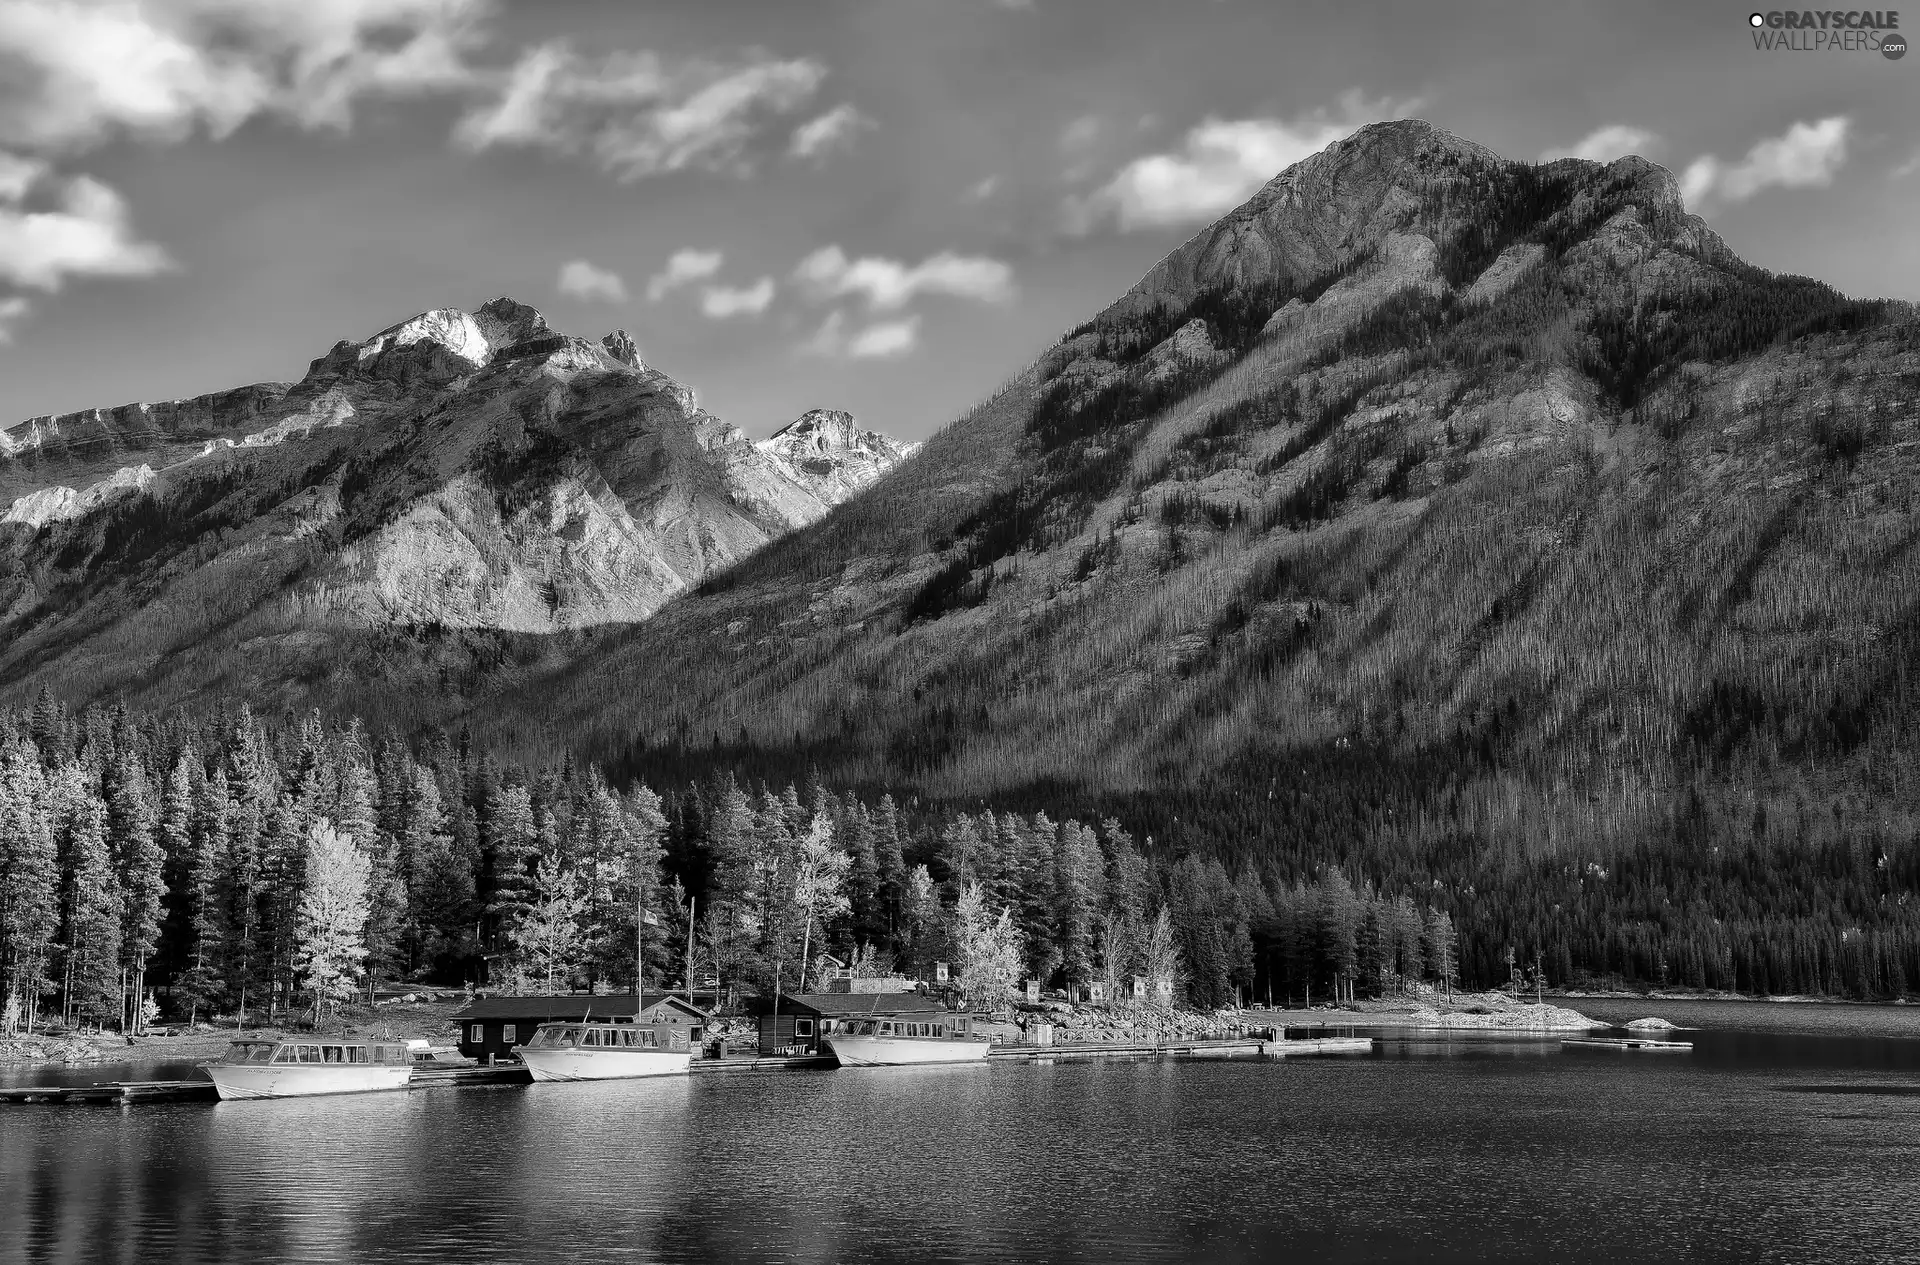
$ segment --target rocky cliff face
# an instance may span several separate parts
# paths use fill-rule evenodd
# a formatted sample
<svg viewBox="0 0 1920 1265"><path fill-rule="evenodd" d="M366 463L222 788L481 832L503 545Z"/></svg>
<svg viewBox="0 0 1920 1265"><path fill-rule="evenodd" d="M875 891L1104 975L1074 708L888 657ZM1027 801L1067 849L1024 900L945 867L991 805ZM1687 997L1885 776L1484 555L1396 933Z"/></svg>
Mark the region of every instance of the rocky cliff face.
<svg viewBox="0 0 1920 1265"><path fill-rule="evenodd" d="M475 311L433 310L318 357L300 383L262 385L181 402L33 419L0 438L0 672L83 657L119 678L157 656L213 654L203 639L264 637L324 660L329 629L403 626L547 633L646 618L672 595L822 515L861 482L900 460L900 448L868 432L842 462L831 447L820 454L831 470L799 469L700 407L691 389L646 366L624 332L597 343L555 331L535 309L501 298Z"/></svg>

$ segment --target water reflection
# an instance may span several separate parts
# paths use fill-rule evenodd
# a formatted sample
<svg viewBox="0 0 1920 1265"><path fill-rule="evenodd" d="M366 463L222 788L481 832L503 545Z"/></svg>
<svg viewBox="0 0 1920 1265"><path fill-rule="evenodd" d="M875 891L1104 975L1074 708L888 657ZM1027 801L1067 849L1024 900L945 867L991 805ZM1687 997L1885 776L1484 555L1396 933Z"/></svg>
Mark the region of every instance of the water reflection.
<svg viewBox="0 0 1920 1265"><path fill-rule="evenodd" d="M1547 1041L1472 1034L1414 1034L1383 1042L1373 1057L1321 1060L1073 1063L719 1076L204 1105L0 1108L0 1261L486 1261L1513 1260L1852 1260L1920 1253L1908 1215L1920 1190L1920 1106L1900 1098L1779 1092L1795 1086L1920 1083L1911 1039L1706 1029L1691 1056L1574 1055Z"/></svg>

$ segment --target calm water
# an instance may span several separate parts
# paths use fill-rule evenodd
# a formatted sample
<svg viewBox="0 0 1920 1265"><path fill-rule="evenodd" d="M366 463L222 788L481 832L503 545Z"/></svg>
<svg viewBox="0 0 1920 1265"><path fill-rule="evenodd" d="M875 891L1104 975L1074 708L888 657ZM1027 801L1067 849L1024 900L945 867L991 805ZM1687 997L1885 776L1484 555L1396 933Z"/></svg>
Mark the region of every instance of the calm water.
<svg viewBox="0 0 1920 1265"><path fill-rule="evenodd" d="M1387 1039L1373 1057L1276 1062L1151 1062L850 1071L420 1092L326 1100L126 1107L0 1107L0 1262L341 1260L433 1262L1171 1260L1258 1261L1920 1261L1920 1095L1920 1037L1920 1011L1581 1001L1615 1021L1650 1013L1701 1026L1694 1055L1575 1054L1541 1041Z"/></svg>

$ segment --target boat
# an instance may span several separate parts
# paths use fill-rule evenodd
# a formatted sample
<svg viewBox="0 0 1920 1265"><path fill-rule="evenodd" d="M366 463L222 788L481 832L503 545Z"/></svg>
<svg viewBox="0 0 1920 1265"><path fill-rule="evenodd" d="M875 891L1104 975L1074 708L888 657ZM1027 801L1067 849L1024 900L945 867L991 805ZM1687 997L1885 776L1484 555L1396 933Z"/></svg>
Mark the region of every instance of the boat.
<svg viewBox="0 0 1920 1265"><path fill-rule="evenodd" d="M1692 1042L1678 1042L1639 1038L1585 1038L1564 1038L1561 1042L1562 1048L1583 1048L1619 1051L1666 1052L1684 1052L1693 1050Z"/></svg>
<svg viewBox="0 0 1920 1265"><path fill-rule="evenodd" d="M406 1089L413 1074L414 1059L404 1042L313 1037L235 1040L224 1057L202 1066L221 1100L293 1097Z"/></svg>
<svg viewBox="0 0 1920 1265"><path fill-rule="evenodd" d="M612 1021L559 1021L540 1024L532 1037L519 1051L519 1056L536 1082L588 1081L684 1074L689 1071L690 1049L685 1027L677 1025Z"/></svg>
<svg viewBox="0 0 1920 1265"><path fill-rule="evenodd" d="M937 1018L869 1017L846 1020L843 1025L821 1037L821 1043L842 1066L882 1066L984 1062L991 1044L987 1038L971 1035L970 1016L946 1016Z"/></svg>

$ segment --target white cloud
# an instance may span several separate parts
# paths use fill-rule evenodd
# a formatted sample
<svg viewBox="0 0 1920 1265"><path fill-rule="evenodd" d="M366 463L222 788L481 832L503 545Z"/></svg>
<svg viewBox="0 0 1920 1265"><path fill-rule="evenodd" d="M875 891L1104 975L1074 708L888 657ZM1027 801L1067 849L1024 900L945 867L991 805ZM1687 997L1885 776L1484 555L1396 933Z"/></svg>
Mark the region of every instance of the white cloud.
<svg viewBox="0 0 1920 1265"><path fill-rule="evenodd" d="M771 117L790 114L811 98L827 71L814 59L781 59L755 49L732 61L665 59L650 51L618 51L590 60L559 41L530 48L500 80L493 100L470 111L456 126L455 142L474 152L498 146L540 148L566 154L586 154L622 183L682 169L744 172L750 167L745 151Z"/></svg>
<svg viewBox="0 0 1920 1265"><path fill-rule="evenodd" d="M575 259L561 266L557 282L558 291L564 296L586 302L625 303L628 297L623 279L615 272L601 268L584 259Z"/></svg>
<svg viewBox="0 0 1920 1265"><path fill-rule="evenodd" d="M837 150L850 149L859 132L877 127L877 122L849 103L843 103L798 127L793 131L788 155L802 160L822 157Z"/></svg>
<svg viewBox="0 0 1920 1265"><path fill-rule="evenodd" d="M819 302L850 295L863 295L872 309L896 310L922 294L938 294L996 303L1010 301L1015 292L1011 267L993 258L940 252L913 266L879 256L850 260L838 245L825 246L809 254L795 267L794 278Z"/></svg>
<svg viewBox="0 0 1920 1265"><path fill-rule="evenodd" d="M1240 204L1281 171L1352 132L1363 122L1406 116L1419 102L1368 101L1355 90L1342 96L1335 111L1320 110L1289 121L1262 117L1235 121L1209 118L1186 133L1179 150L1142 156L1126 164L1104 185L1086 196L1067 200L1064 219L1068 232L1083 233L1110 219L1123 230L1152 229L1209 221Z"/></svg>
<svg viewBox="0 0 1920 1265"><path fill-rule="evenodd" d="M1920 150L1916 150L1915 153L1889 173L1891 179L1902 179L1920 170Z"/></svg>
<svg viewBox="0 0 1920 1265"><path fill-rule="evenodd" d="M992 197L1000 188L1002 180L998 174L987 176L968 188L964 196L966 201L975 203L982 202Z"/></svg>
<svg viewBox="0 0 1920 1265"><path fill-rule="evenodd" d="M709 277L717 273L724 260L722 251L684 248L673 253L664 269L650 278L647 287L648 300L657 302L670 292L688 283Z"/></svg>
<svg viewBox="0 0 1920 1265"><path fill-rule="evenodd" d="M1682 196L1689 205L1745 201L1767 187L1825 187L1844 163L1851 120L1845 116L1832 116L1813 123L1795 122L1784 134L1757 142L1739 164L1726 165L1713 155L1703 155L1690 164L1680 177Z"/></svg>
<svg viewBox="0 0 1920 1265"><path fill-rule="evenodd" d="M887 358L906 354L917 346L920 317L916 316L870 323L850 335L843 312L836 309L829 314L818 329L800 348L803 354L840 358Z"/></svg>
<svg viewBox="0 0 1920 1265"><path fill-rule="evenodd" d="M701 308L704 315L711 319L726 319L741 315L758 315L764 312L771 303L775 294L775 283L772 277L764 276L753 284L745 287L712 286L704 288L701 298Z"/></svg>
<svg viewBox="0 0 1920 1265"><path fill-rule="evenodd" d="M69 277L146 277L174 267L162 247L136 238L124 200L112 188L86 175L56 180L44 168L9 156L0 157L0 282L50 292L59 291ZM44 185L47 195L44 206L29 205L29 194Z"/></svg>
<svg viewBox="0 0 1920 1265"><path fill-rule="evenodd" d="M1610 124L1599 127L1568 148L1548 150L1541 155L1542 163L1568 157L1599 162L1609 162L1633 154L1645 155L1657 148L1661 139L1653 132L1626 124Z"/></svg>
<svg viewBox="0 0 1920 1265"><path fill-rule="evenodd" d="M25 297L16 295L0 298L0 345L11 344L16 326L29 314L31 305Z"/></svg>
<svg viewBox="0 0 1920 1265"><path fill-rule="evenodd" d="M874 323L859 332L849 341L847 355L856 358L882 358L902 355L913 350L917 343L919 316L912 316L901 320Z"/></svg>
<svg viewBox="0 0 1920 1265"><path fill-rule="evenodd" d="M464 88L475 78L465 55L481 42L481 21L489 9L487 0L67 0L8 0L0 5L0 59L11 67L0 79L0 141L51 152L84 149L123 134L154 141L179 141L199 130L222 138L257 115L274 115L308 128L347 129L357 100L370 96L409 97Z"/></svg>

